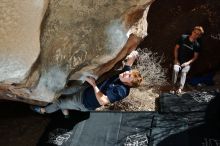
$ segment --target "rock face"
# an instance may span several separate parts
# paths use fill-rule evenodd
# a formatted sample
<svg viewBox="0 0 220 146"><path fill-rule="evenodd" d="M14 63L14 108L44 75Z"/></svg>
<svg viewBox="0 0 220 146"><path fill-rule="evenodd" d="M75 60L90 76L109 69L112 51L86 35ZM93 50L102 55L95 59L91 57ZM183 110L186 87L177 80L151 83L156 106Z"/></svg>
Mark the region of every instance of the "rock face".
<svg viewBox="0 0 220 146"><path fill-rule="evenodd" d="M204 27L205 33L201 39L202 47L202 52L201 52L198 60L194 63L191 71L190 72L191 75L200 75L213 70L219 69L220 65L220 61L219 57L220 51L220 14L220 0L214 0L210 1L202 0L184 1L180 0L156 0L151 6L148 15L148 24L149 22L148 31L148 37L142 42L141 47L151 48L154 52L158 52L160 55L164 54L166 59L164 65L167 69L171 70L171 65L173 62L173 49L177 40L182 33L191 33L192 28L197 25L200 25Z"/></svg>
<svg viewBox="0 0 220 146"><path fill-rule="evenodd" d="M40 53L40 39L39 41L40 33L40 27L45 11L47 7L47 0L37 0L39 1L31 0L24 0L20 2L13 0L10 1L6 0L1 0L0 5L0 64L0 82L4 81L17 83L23 80L27 76L30 69L32 65L38 57Z"/></svg>
<svg viewBox="0 0 220 146"><path fill-rule="evenodd" d="M76 77L82 72L88 72L86 73L101 76L96 72L94 72L100 65L116 57L116 56L121 50L127 39L126 35L128 28L124 27L123 22L121 18L132 8L140 7L145 10L148 7L151 0L134 0L130 1L124 0L119 1L99 0L94 1L74 0L52 0L48 2L43 0L41 1L24 1L21 3L14 1L5 1L3 6L6 10L11 5L16 5L17 9L19 9L18 18L10 18L14 21L19 20L17 26L11 25L7 26L8 29L7 33L2 30L2 34L9 33L16 34L14 30L9 31L11 27L17 28L19 27L25 31L20 32L15 36L9 35L1 41L1 49L1 55L10 60L14 61L21 60L25 63L23 71L20 66L15 64L10 65L10 69L8 69L5 59L0 62L1 66L1 72L5 73L5 76L0 78L0 82L2 82L0 89L0 96L6 95L9 97L1 97L3 98L13 100L18 100L31 103L36 103L39 101L50 102L59 96L59 92L63 89L70 75L73 79L76 73ZM12 39L16 40L16 43L8 43L8 41ZM10 47L11 51L7 53L8 47L3 45L11 45ZM11 12L8 12L7 17L15 14ZM11 72L7 77L5 72ZM2 24L6 25L5 19ZM15 75L13 71L19 72ZM126 52L121 55L126 56ZM31 32L26 33L27 29ZM39 29L41 26L41 34ZM11 54L11 58L7 58ZM16 86L12 85L16 82ZM5 91L9 89L9 93ZM26 13L30 11L33 13ZM137 16L140 18L143 16Z"/></svg>

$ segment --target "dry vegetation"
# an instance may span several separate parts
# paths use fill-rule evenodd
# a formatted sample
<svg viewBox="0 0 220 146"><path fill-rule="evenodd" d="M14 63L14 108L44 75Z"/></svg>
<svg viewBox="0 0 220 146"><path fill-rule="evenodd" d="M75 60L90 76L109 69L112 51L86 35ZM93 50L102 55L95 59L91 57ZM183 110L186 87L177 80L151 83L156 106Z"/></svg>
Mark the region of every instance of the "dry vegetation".
<svg viewBox="0 0 220 146"><path fill-rule="evenodd" d="M159 96L159 90L158 90L160 86L167 84L166 79L166 70L163 69L161 65L164 59L164 57L159 56L151 51L147 49L142 50L138 49L139 55L139 57L137 61L137 64L133 66L133 68L138 69L141 73L144 78L144 80L142 86L138 88L132 88L128 97L123 100L110 105L106 107L102 107L97 110L110 110L131 111L154 111L155 109L155 101Z"/></svg>

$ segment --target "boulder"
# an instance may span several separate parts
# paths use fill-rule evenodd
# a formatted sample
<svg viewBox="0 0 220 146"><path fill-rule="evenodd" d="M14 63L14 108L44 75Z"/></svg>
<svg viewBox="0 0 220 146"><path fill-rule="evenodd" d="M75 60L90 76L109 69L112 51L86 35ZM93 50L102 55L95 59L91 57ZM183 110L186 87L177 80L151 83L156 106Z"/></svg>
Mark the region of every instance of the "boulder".
<svg viewBox="0 0 220 146"><path fill-rule="evenodd" d="M16 24L7 25L8 17L0 23L7 27L7 30L1 30L1 35L8 34L1 42L1 56L6 59L0 59L1 71L3 75L0 79L0 97L4 99L20 101L35 104L45 104L52 101L60 96L61 91L69 80L78 79L83 79L82 75L92 75L95 77L99 77L104 73L111 69L116 63L126 56L128 52L123 46L124 46L128 38L126 35L128 30L140 19L147 16L143 15L144 10L148 11L150 5L153 0L134 0L130 1L124 0L119 1L99 0L95 1L73 0L52 0L48 2L42 0L38 1L22 1L21 3L16 1L5 1L3 7L6 11L11 5L16 6L17 14L13 8L2 17L10 16L11 21ZM125 24L124 18L129 16L132 12L140 9L140 13ZM22 31L18 31L19 27Z"/></svg>

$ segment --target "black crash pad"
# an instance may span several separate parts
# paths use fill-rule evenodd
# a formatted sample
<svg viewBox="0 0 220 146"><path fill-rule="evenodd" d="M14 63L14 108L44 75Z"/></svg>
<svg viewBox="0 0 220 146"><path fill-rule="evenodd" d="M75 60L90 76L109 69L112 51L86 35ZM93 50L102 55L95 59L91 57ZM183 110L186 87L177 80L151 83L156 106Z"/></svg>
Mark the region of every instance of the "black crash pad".
<svg viewBox="0 0 220 146"><path fill-rule="evenodd" d="M186 94L181 97L177 97L167 93L160 96L161 110L159 113L155 112L82 112L70 111L70 119L64 119L62 115L55 114L54 118L52 118L51 122L40 139L38 144L39 146L48 145L77 146L205 146L210 146L208 145L216 146L220 145L220 96L217 95L209 100L211 101L201 100L205 97L198 98L203 102L193 99L203 94L210 95L206 93L193 93L193 97L191 93Z"/></svg>
<svg viewBox="0 0 220 146"><path fill-rule="evenodd" d="M181 95L179 95L168 93L164 93L160 95L159 102L160 112L163 113L169 113L173 112L176 113L195 112L205 112L206 108L207 108L208 104L213 98L217 96L217 92L213 91L194 91L190 92L187 92Z"/></svg>
<svg viewBox="0 0 220 146"><path fill-rule="evenodd" d="M140 145L148 145L150 139L149 139L151 131L152 120L154 119L155 113L153 112L89 112L91 113L83 113L85 118L87 114L87 119L83 120L77 124L70 118L69 120L57 119L52 120L47 129L39 141L38 145L51 145L74 146L110 146L133 145L137 144ZM77 116L81 115L74 115Z"/></svg>

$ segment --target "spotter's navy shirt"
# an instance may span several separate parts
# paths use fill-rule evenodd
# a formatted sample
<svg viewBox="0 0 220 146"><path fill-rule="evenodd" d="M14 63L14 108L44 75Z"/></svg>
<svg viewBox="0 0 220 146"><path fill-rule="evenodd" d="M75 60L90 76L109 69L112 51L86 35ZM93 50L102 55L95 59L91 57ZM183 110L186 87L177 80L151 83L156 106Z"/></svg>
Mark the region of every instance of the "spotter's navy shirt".
<svg viewBox="0 0 220 146"><path fill-rule="evenodd" d="M119 78L119 76L118 74L114 76L97 85L101 92L106 95L111 103L115 102L116 101L122 100L123 98L127 97L130 91L130 87L122 83ZM86 108L90 110L92 110L96 109L96 108L101 106L98 101L95 95L94 89L91 85L90 87L86 88L83 94L83 103ZM122 71L122 72L131 70L131 67L125 65Z"/></svg>
<svg viewBox="0 0 220 146"><path fill-rule="evenodd" d="M189 35L182 35L180 39L178 40L177 44L181 45L180 46L179 50L178 51L178 59L180 62L180 64L182 64L188 61L193 58L193 56L195 52L199 53L200 51L200 43L199 45L198 41L192 42L189 40Z"/></svg>

